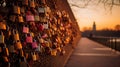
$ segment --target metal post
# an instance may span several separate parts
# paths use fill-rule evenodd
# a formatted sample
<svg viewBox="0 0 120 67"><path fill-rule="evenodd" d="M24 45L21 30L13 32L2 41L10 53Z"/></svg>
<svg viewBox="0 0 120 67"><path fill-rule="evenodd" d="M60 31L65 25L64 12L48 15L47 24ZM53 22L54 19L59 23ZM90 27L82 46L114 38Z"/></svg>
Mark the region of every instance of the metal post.
<svg viewBox="0 0 120 67"><path fill-rule="evenodd" d="M114 49L114 44L113 39L115 38L111 38L111 48Z"/></svg>
<svg viewBox="0 0 120 67"><path fill-rule="evenodd" d="M112 38L111 37L107 40L109 40L109 46L112 50L112 45L111 47L112 43L111 42Z"/></svg>
<svg viewBox="0 0 120 67"><path fill-rule="evenodd" d="M115 38L115 50L117 50L117 38Z"/></svg>

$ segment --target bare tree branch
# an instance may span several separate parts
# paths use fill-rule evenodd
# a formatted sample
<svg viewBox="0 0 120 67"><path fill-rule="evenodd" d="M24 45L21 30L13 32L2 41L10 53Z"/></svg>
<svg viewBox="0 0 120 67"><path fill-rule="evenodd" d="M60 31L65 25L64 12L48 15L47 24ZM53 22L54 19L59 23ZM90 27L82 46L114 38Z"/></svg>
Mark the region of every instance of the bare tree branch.
<svg viewBox="0 0 120 67"><path fill-rule="evenodd" d="M110 10L112 10L114 4L114 0L111 0L112 4L111 5Z"/></svg>
<svg viewBox="0 0 120 67"><path fill-rule="evenodd" d="M85 6L80 6L75 4L71 4L71 6L74 6L80 8L85 8Z"/></svg>
<svg viewBox="0 0 120 67"><path fill-rule="evenodd" d="M88 4L93 0L88 0L87 3L86 2L84 6L88 6Z"/></svg>
<svg viewBox="0 0 120 67"><path fill-rule="evenodd" d="M111 11L112 10L114 6L120 6L120 0L97 0L97 2L94 0L81 0L79 1L83 2L81 7L81 5L77 5L75 2L75 4L71 4L71 5L79 8L83 8L87 7L90 3L94 3L95 2L97 4L103 4L104 6L105 11L107 9L109 9Z"/></svg>

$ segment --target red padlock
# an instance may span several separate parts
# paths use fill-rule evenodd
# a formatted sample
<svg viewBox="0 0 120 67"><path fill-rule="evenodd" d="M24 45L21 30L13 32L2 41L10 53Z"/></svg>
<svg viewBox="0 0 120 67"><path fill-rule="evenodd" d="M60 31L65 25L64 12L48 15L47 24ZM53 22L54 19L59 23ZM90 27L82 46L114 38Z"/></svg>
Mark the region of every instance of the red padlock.
<svg viewBox="0 0 120 67"><path fill-rule="evenodd" d="M27 34L26 39L26 43L33 43L33 39L31 35L29 34L31 33Z"/></svg>

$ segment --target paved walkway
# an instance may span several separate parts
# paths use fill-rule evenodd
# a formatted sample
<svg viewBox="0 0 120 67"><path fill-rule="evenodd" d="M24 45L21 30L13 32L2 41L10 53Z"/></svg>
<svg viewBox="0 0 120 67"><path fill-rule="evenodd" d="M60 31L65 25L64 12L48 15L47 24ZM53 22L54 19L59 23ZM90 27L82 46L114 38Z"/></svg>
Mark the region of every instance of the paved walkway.
<svg viewBox="0 0 120 67"><path fill-rule="evenodd" d="M86 38L81 38L81 39L78 44L76 48L75 49L75 50L69 59L66 65L64 66L67 67L120 67L120 54L118 53L115 52L117 51L114 51L111 49L104 46L100 44L90 40Z"/></svg>

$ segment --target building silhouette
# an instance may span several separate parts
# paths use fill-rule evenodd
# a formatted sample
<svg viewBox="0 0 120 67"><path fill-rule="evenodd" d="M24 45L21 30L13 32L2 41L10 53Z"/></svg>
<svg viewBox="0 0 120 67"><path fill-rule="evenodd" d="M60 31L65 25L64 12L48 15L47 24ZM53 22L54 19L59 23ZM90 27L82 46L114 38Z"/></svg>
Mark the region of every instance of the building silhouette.
<svg viewBox="0 0 120 67"><path fill-rule="evenodd" d="M92 30L92 34L95 35L96 31L96 24L94 20Z"/></svg>

